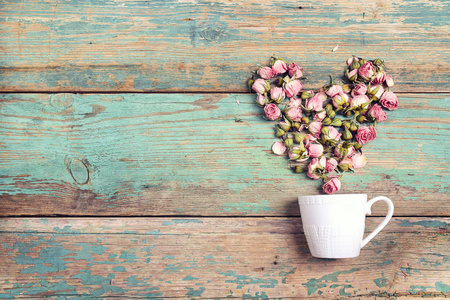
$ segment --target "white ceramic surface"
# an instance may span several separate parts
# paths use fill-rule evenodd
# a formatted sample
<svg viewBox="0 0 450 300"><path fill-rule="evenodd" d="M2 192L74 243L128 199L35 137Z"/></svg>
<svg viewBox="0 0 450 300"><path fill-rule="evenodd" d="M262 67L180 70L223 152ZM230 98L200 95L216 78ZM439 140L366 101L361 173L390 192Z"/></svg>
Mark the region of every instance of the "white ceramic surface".
<svg viewBox="0 0 450 300"><path fill-rule="evenodd" d="M335 195L327 195L299 196L298 198L303 226L309 248L312 255L319 258L349 258L359 256L361 248L365 246L368 242L386 226L393 214L394 210L394 206L392 202L389 198L383 196L379 196L367 201L367 194L337 194ZM371 208L372 204L380 200L385 201L388 206L388 213L384 219L373 232L363 239L365 224L365 216L371 214Z"/></svg>

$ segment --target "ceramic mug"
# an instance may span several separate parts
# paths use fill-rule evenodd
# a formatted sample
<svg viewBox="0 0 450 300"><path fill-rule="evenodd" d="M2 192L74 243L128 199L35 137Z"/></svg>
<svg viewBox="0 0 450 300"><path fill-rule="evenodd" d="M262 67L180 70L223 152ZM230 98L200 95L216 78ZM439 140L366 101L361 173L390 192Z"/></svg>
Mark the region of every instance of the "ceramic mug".
<svg viewBox="0 0 450 300"><path fill-rule="evenodd" d="M360 256L360 249L364 246L387 225L393 214L394 210L394 206L392 202L389 198L383 196L379 196L367 201L367 194L338 194L334 195L298 196L302 222L308 245L312 256L320 258L348 258ZM382 200L388 204L388 212L385 218L376 228L373 232L363 239L365 224L365 216L371 214L371 206L376 202Z"/></svg>

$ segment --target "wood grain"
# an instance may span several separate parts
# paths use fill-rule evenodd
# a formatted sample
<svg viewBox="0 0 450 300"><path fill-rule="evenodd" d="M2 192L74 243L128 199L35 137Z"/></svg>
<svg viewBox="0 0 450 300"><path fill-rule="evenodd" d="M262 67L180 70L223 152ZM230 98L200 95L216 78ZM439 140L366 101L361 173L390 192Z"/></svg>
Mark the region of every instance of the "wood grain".
<svg viewBox="0 0 450 300"><path fill-rule="evenodd" d="M253 103L255 95L217 94L208 95L166 94L5 94L0 96L0 178L0 214L4 216L25 215L122 215L145 216L157 215L238 216L298 216L297 195L319 194L320 182L311 180L304 174L295 174L290 170L287 159L271 153L271 145L278 139L274 136L273 123L266 121L261 116L262 110ZM395 215L448 216L450 211L448 176L449 172L448 153L450 102L446 95L416 95L406 94L400 96L401 108L389 113L388 120L378 125L378 138L364 147L369 160L366 167L343 177L343 193L366 193L370 196L385 195L395 201ZM379 216L385 215L386 208L380 205L374 207L374 213Z"/></svg>
<svg viewBox="0 0 450 300"><path fill-rule="evenodd" d="M108 218L0 219L0 294L1 298L60 297L80 296L84 298L107 297L189 298L206 299L229 298L274 299L308 298L361 299L408 297L450 297L449 272L450 267L449 234L449 218L402 218L393 218L388 226L363 249L359 258L332 260L313 258L309 253L299 218ZM366 232L371 231L382 218L368 218Z"/></svg>
<svg viewBox="0 0 450 300"><path fill-rule="evenodd" d="M101 0L97 1L73 0L67 1L3 0L0 9L0 91L15 92L109 91L113 92L124 91L134 92L151 91L183 92L190 91L245 92L245 81L258 64L265 64L273 54L297 62L304 67L306 77L305 86L317 88L328 82L328 75L342 76L345 61L351 54L373 59L379 57L385 60L400 92L437 92L448 91L450 54L447 48L449 29L448 19L449 3L444 1L427 1L385 0L369 2L361 0L353 1L340 0L332 1L245 1L175 1ZM340 49L331 52L337 44Z"/></svg>

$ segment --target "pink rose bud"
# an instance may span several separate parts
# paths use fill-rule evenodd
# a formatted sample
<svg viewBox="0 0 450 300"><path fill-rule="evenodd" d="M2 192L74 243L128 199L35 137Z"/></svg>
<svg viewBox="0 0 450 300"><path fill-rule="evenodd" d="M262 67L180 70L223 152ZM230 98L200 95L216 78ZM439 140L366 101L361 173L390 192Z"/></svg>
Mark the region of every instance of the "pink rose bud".
<svg viewBox="0 0 450 300"><path fill-rule="evenodd" d="M379 104L374 104L370 109L367 114L370 117L378 122L381 122L386 120L387 119L387 115L386 113Z"/></svg>
<svg viewBox="0 0 450 300"><path fill-rule="evenodd" d="M355 169L362 168L366 165L367 159L365 155L361 153L357 153L351 157L352 163L352 167Z"/></svg>
<svg viewBox="0 0 450 300"><path fill-rule="evenodd" d="M354 69L349 72L347 69L345 74L347 78L351 81L355 81L358 77L358 69Z"/></svg>
<svg viewBox="0 0 450 300"><path fill-rule="evenodd" d="M380 101L381 105L389 110L394 110L398 108L398 100L396 95L392 92L388 91L389 92L385 92L381 97Z"/></svg>
<svg viewBox="0 0 450 300"><path fill-rule="evenodd" d="M290 99L290 103L289 101L288 107L300 107L301 103L302 103L302 99L293 97L291 98Z"/></svg>
<svg viewBox="0 0 450 300"><path fill-rule="evenodd" d="M259 70L259 75L264 79L270 79L275 76L271 67L267 67L267 66L260 69Z"/></svg>
<svg viewBox="0 0 450 300"><path fill-rule="evenodd" d="M331 97L335 97L337 95L344 94L344 92L342 86L338 85L333 85L327 90L326 94Z"/></svg>
<svg viewBox="0 0 450 300"><path fill-rule="evenodd" d="M362 105L363 104L370 102L370 99L365 95L358 95L351 99L350 103L350 107L358 107Z"/></svg>
<svg viewBox="0 0 450 300"><path fill-rule="evenodd" d="M339 141L342 135L336 128L332 126L328 126L328 136L329 138L334 140Z"/></svg>
<svg viewBox="0 0 450 300"><path fill-rule="evenodd" d="M338 164L337 160L333 158L328 158L330 159L327 159L325 168L325 172L329 173L334 171L336 168Z"/></svg>
<svg viewBox="0 0 450 300"><path fill-rule="evenodd" d="M394 82L392 77L390 75L386 75L385 82L385 84L389 87L390 87L394 86Z"/></svg>
<svg viewBox="0 0 450 300"><path fill-rule="evenodd" d="M318 93L308 100L306 102L305 108L308 110L319 111L323 110L323 102L327 99L327 95L325 93L321 92L319 93Z"/></svg>
<svg viewBox="0 0 450 300"><path fill-rule="evenodd" d="M263 94L268 91L270 90L270 83L265 81L264 79L256 79L252 86L253 91L257 92L255 93Z"/></svg>
<svg viewBox="0 0 450 300"><path fill-rule="evenodd" d="M359 68L358 75L362 78L367 81L370 80L373 75L374 75L373 66L372 62L369 61Z"/></svg>
<svg viewBox="0 0 450 300"><path fill-rule="evenodd" d="M301 93L301 99L308 99L315 95L315 92L312 90L308 91L305 91Z"/></svg>
<svg viewBox="0 0 450 300"><path fill-rule="evenodd" d="M323 192L327 194L332 194L340 190L341 186L341 183L338 177L336 177L326 182L323 186Z"/></svg>
<svg viewBox="0 0 450 300"><path fill-rule="evenodd" d="M359 144L363 145L375 139L377 135L376 129L374 127L370 126L360 126L357 131L356 138Z"/></svg>
<svg viewBox="0 0 450 300"><path fill-rule="evenodd" d="M310 144L306 146L306 148L310 157L316 158L321 156L323 153L324 149L322 145L320 144Z"/></svg>
<svg viewBox="0 0 450 300"><path fill-rule="evenodd" d="M314 115L314 120L321 121L322 121L326 118L327 114L326 111L321 111L323 112L317 113Z"/></svg>
<svg viewBox="0 0 450 300"><path fill-rule="evenodd" d="M256 101L258 105L262 106L266 105L268 101L267 100L266 96L262 94L257 94L257 96Z"/></svg>
<svg viewBox="0 0 450 300"><path fill-rule="evenodd" d="M313 121L308 125L308 129L311 134L317 137L319 137L319 136L321 132L322 127L322 123L319 121Z"/></svg>
<svg viewBox="0 0 450 300"><path fill-rule="evenodd" d="M286 151L287 148L286 147L284 143L280 141L276 142L272 145L272 150L275 154L279 155L283 155Z"/></svg>
<svg viewBox="0 0 450 300"><path fill-rule="evenodd" d="M340 158L343 154L344 153L344 149L342 148L342 144L340 144L336 146L334 150L334 155ZM351 147L347 149L347 155L344 157L342 158L344 159L348 157L351 157L355 152L355 150L353 146L351 146Z"/></svg>
<svg viewBox="0 0 450 300"><path fill-rule="evenodd" d="M291 123L290 125L289 121L285 120L287 121L283 121L279 122L279 126L282 130L286 132L291 128Z"/></svg>
<svg viewBox="0 0 450 300"><path fill-rule="evenodd" d="M365 95L367 92L367 87L364 83L360 83L360 84L355 85L351 94L354 97L358 95Z"/></svg>
<svg viewBox="0 0 450 300"><path fill-rule="evenodd" d="M287 71L288 67L286 62L280 59L276 59L278 60L273 61L272 65L272 69L274 74L274 76L285 73Z"/></svg>
<svg viewBox="0 0 450 300"><path fill-rule="evenodd" d="M375 96L378 100L384 92L384 87L383 89L382 85L377 85L375 86L369 85L368 92L369 95L372 95Z"/></svg>
<svg viewBox="0 0 450 300"><path fill-rule="evenodd" d="M313 134L307 134L306 136L308 137L305 139L305 143L307 144L317 141L316 135L315 137Z"/></svg>
<svg viewBox="0 0 450 300"><path fill-rule="evenodd" d="M270 90L270 98L277 103L281 103L284 99L285 98L285 94L284 90L280 87L272 87Z"/></svg>
<svg viewBox="0 0 450 300"><path fill-rule="evenodd" d="M286 96L289 98L295 97L301 90L303 86L300 80L294 80L285 84L285 86Z"/></svg>
<svg viewBox="0 0 450 300"><path fill-rule="evenodd" d="M349 101L349 96L346 94L342 93L342 94L334 96L332 99L333 106L336 108L340 108L341 107Z"/></svg>
<svg viewBox="0 0 450 300"><path fill-rule="evenodd" d="M357 62L360 60L356 57L350 57L347 61L347 65L350 66L351 66L354 60Z"/></svg>
<svg viewBox="0 0 450 300"><path fill-rule="evenodd" d="M288 67L288 73L291 78L293 78L297 79L302 77L303 75L302 70L303 69L296 64L297 63L292 62Z"/></svg>
<svg viewBox="0 0 450 300"><path fill-rule="evenodd" d="M291 121L296 122L300 122L302 117L302 109L299 107L289 107L286 112L286 117Z"/></svg>
<svg viewBox="0 0 450 300"><path fill-rule="evenodd" d="M281 117L281 112L279 108L274 104L272 103L268 103L264 108L264 110L266 114L266 118L269 120L275 120Z"/></svg>
<svg viewBox="0 0 450 300"><path fill-rule="evenodd" d="M376 74L374 78L373 77L371 81L369 82L374 85L379 85L385 82L386 76L387 75L383 72L380 72Z"/></svg>
<svg viewBox="0 0 450 300"><path fill-rule="evenodd" d="M317 174L320 174L320 170L322 170L325 168L326 164L326 158L324 157L323 156L320 160L316 158L313 158L308 166L308 169L307 176L314 180L320 179L320 176Z"/></svg>

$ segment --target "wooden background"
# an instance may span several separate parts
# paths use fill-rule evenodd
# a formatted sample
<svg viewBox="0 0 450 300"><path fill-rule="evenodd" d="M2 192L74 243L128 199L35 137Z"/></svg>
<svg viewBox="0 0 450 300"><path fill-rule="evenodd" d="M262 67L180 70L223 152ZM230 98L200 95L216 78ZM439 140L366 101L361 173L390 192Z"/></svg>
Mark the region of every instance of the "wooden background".
<svg viewBox="0 0 450 300"><path fill-rule="evenodd" d="M377 298L450 297L449 115L449 3L444 1L270 1L138 1L132 0L6 1L0 3L0 298L49 298L62 299L113 298L294 299L313 298L372 299ZM369 197L384 195L395 201L395 215L387 227L362 250L360 258L328 261L310 256L299 217L297 195L320 194L319 184L289 170L286 159L271 154L270 147L275 140L271 123L261 119L261 109L254 104L255 95L246 93L246 80L258 64L268 63L271 54L297 62L304 68L306 88L317 88L343 73L345 60L353 54L370 59L384 58L395 81L401 108L388 114L389 119L378 127L378 138L365 147L369 161L366 168L344 178L343 193L367 193ZM370 232L380 221L387 208L376 204L365 231Z"/></svg>

